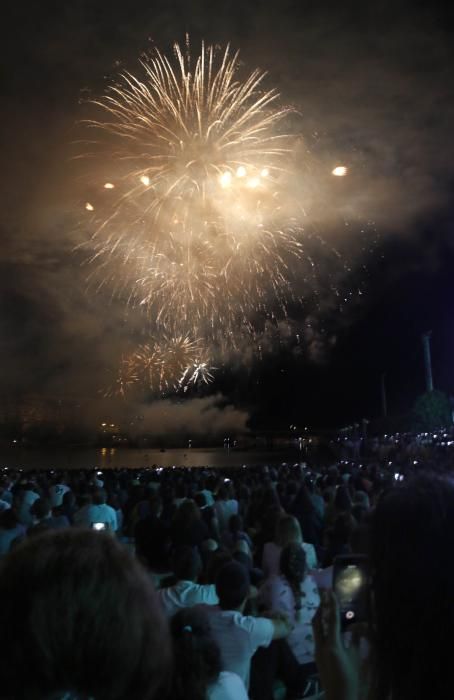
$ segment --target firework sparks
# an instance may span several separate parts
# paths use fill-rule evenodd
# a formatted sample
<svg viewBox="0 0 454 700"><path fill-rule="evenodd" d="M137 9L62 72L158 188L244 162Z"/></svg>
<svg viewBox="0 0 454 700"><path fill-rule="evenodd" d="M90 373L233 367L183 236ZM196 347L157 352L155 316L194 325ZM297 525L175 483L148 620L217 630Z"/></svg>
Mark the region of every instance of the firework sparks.
<svg viewBox="0 0 454 700"><path fill-rule="evenodd" d="M347 173L347 167L343 166L336 166L332 171L332 175L336 176L337 177L344 177Z"/></svg>
<svg viewBox="0 0 454 700"><path fill-rule="evenodd" d="M130 353L122 358L117 378L111 387L107 390L106 395L110 396L114 395L125 397L136 390L143 391L143 389L155 394L163 394L185 389L190 385L210 384L214 378L213 372L215 368L210 365L208 354L201 340L192 340L187 336L169 337L165 336L159 339L152 339L148 343L140 345Z"/></svg>
<svg viewBox="0 0 454 700"><path fill-rule="evenodd" d="M291 261L304 259L299 208L285 196L290 144L288 136L278 132L289 109L277 107L278 92L262 89L264 74L254 70L244 81L238 79L238 54L231 54L228 48L220 55L204 45L194 67L189 56L175 45L175 63L158 51L141 62L141 78L125 72L97 104L106 117L89 123L99 136L104 167L109 169L109 195L99 199L93 216L92 261L96 262L96 275L101 269L104 282L110 282L133 303L146 307L158 331L173 335L186 328L194 338L228 333L233 336L239 327L251 326L255 313L263 314L273 304L283 310L292 298Z"/></svg>
<svg viewBox="0 0 454 700"><path fill-rule="evenodd" d="M94 138L90 140L91 188L85 196L84 226L89 225L91 237L86 245L92 265L89 277L99 287L106 286L127 302L144 310L152 340L138 347L122 359L111 393L124 396L143 389L157 395L210 383L213 379L212 357L224 360L233 351L251 350L270 324L277 330L281 321L292 315L291 305L318 293L319 270L326 271L328 256L343 257L318 234L313 212L329 207L328 197L319 195L320 179L309 172L306 146L284 134L284 120L291 110L279 107L279 93L264 88L264 74L256 70L243 80L240 76L238 54L203 46L195 61L176 45L172 59L156 51L141 61L139 74L123 73L99 100L93 102L100 117L87 123ZM325 274L330 291L339 297L338 275ZM346 165L336 165L330 173L337 178L349 174ZM295 177L293 166L297 162L301 177ZM326 182L326 162L322 174Z"/></svg>
<svg viewBox="0 0 454 700"><path fill-rule="evenodd" d="M118 396L124 398L130 393L140 380L140 378L132 361L130 356L123 356L120 361L118 371L113 381L103 392L106 398Z"/></svg>

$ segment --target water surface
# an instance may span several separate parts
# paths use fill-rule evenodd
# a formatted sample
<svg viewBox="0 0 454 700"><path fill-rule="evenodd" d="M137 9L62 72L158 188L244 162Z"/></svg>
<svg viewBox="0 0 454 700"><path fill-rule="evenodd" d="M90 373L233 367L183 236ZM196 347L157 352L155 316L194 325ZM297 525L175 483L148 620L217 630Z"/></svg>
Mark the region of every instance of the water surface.
<svg viewBox="0 0 454 700"><path fill-rule="evenodd" d="M110 448L81 448L27 449L18 447L9 449L5 448L0 450L0 468L45 469L76 469L95 468L100 470L110 468L141 468L155 465L163 467L181 466L196 467L217 467L250 466L267 464L271 466L287 462L291 463L304 461L304 455L296 449L267 451L253 450L245 451L221 448L196 448L160 450L156 449Z"/></svg>

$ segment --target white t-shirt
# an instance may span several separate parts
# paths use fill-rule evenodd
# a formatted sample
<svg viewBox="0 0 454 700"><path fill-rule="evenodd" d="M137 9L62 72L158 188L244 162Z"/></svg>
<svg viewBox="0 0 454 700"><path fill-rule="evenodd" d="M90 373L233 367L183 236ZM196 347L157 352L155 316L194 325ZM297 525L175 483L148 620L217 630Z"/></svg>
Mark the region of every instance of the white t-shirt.
<svg viewBox="0 0 454 700"><path fill-rule="evenodd" d="M274 631L274 625L271 620L258 617L244 616L238 611L226 611L216 607L208 607L211 632L221 651L221 662L223 670L235 673L242 679L246 687L249 688L250 662L252 657L259 647L268 647L273 639Z"/></svg>
<svg viewBox="0 0 454 700"><path fill-rule="evenodd" d="M285 577L279 575L270 577L262 586L259 593L259 599L268 609L285 613L292 624L293 629L286 639L300 665L314 662L314 640L312 628L312 620L320 604L320 597L316 582L311 575L307 575L301 585L302 600L301 601L302 607L297 614L295 610L295 599L293 591Z"/></svg>
<svg viewBox="0 0 454 700"><path fill-rule="evenodd" d="M12 542L17 538L25 536L26 531L24 526L20 524L11 529L6 529L0 528L0 556L1 556L9 552L11 547Z"/></svg>
<svg viewBox="0 0 454 700"><path fill-rule="evenodd" d="M21 523L28 526L33 524L33 517L30 512L31 507L35 501L40 498L39 494L30 490L28 490L23 493L21 503L19 509L18 518Z"/></svg>
<svg viewBox="0 0 454 700"><path fill-rule="evenodd" d="M232 515L237 515L239 506L238 505L238 501L234 499L229 500L219 500L215 502L214 507L218 522L219 531L222 533L224 531L228 528L229 520Z"/></svg>
<svg viewBox="0 0 454 700"><path fill-rule="evenodd" d="M310 571L311 575L315 581L319 589L332 589L333 585L333 565L324 569L317 569Z"/></svg>
<svg viewBox="0 0 454 700"><path fill-rule="evenodd" d="M269 542L264 545L262 557L262 569L267 577L280 574L280 559L282 548L273 542ZM314 546L311 544L303 542L301 545L305 552L306 556L306 565L309 570L317 568L317 560Z"/></svg>
<svg viewBox="0 0 454 700"><path fill-rule="evenodd" d="M64 494L71 489L65 484L58 483L51 486L49 490L50 500L52 508L54 507L58 507L62 505L63 499Z"/></svg>
<svg viewBox="0 0 454 700"><path fill-rule="evenodd" d="M205 496L207 506L213 506L215 501L214 500L213 495L211 491L207 489L205 489L200 492Z"/></svg>
<svg viewBox="0 0 454 700"><path fill-rule="evenodd" d="M165 613L167 617L171 617L181 609L201 604L212 605L217 605L219 601L216 592L214 584L201 585L191 581L183 580L173 586L166 588L160 589L157 594Z"/></svg>
<svg viewBox="0 0 454 700"><path fill-rule="evenodd" d="M109 530L115 531L118 529L116 512L112 507L106 504L94 505L95 504L90 504L83 507L74 514L74 524L77 526L91 527L93 523L105 523L108 527Z"/></svg>
<svg viewBox="0 0 454 700"><path fill-rule="evenodd" d="M222 671L215 683L208 687L206 698L208 700L248 700L248 696L245 685L241 679L237 674L226 671Z"/></svg>

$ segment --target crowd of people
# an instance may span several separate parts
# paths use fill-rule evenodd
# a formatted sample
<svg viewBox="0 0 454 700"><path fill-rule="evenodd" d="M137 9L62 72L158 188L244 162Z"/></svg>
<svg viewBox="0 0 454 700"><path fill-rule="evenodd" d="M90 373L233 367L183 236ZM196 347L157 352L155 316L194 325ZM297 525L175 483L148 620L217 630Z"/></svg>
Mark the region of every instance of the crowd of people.
<svg viewBox="0 0 454 700"><path fill-rule="evenodd" d="M4 663L0 698L124 700L162 698L181 700L263 700L324 697L328 700L414 700L448 697L454 686L449 670L450 636L454 621L454 567L449 557L454 545L454 481L451 477L452 458L445 453L441 468L427 444L416 454L407 444L362 463L345 454L326 466L305 463L231 469L151 468L132 470L27 472L4 469L0 482L0 653ZM339 555L367 555L371 573L369 619L345 635L341 627L338 602L333 592L333 565Z"/></svg>

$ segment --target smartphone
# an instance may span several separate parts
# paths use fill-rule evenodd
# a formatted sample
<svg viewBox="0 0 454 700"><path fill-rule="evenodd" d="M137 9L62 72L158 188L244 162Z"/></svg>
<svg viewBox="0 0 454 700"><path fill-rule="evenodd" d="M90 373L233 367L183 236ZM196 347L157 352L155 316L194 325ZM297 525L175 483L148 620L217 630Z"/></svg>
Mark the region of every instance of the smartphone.
<svg viewBox="0 0 454 700"><path fill-rule="evenodd" d="M336 557L334 561L333 574L333 589L339 604L341 620L341 625L344 630L350 625L356 623L365 623L369 617L370 577L368 557L361 555L346 555Z"/></svg>
<svg viewBox="0 0 454 700"><path fill-rule="evenodd" d="M91 528L97 531L102 531L107 529L107 527L106 523L99 522L94 522L96 523L92 523Z"/></svg>

